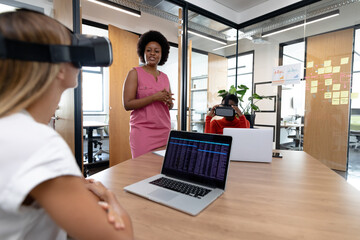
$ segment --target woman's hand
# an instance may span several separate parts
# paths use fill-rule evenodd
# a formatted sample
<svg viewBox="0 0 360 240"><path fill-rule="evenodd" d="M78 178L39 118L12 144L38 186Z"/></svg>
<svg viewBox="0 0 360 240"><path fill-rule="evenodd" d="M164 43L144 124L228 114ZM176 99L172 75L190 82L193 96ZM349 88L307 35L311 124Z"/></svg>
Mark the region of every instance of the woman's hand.
<svg viewBox="0 0 360 240"><path fill-rule="evenodd" d="M174 105L173 100L175 100L172 96L175 95L171 93L171 97L171 98L166 101L165 104L168 106L169 110L173 108Z"/></svg>
<svg viewBox="0 0 360 240"><path fill-rule="evenodd" d="M123 229L125 228L125 224L123 218L122 218L124 214L127 214L125 212L117 201L115 197L112 192L107 189L101 182L96 181L93 179L86 179L85 187L86 186L88 190L89 190L101 200L97 203L107 212L109 223L113 224L116 229Z"/></svg>
<svg viewBox="0 0 360 240"><path fill-rule="evenodd" d="M232 105L232 107L235 111L235 112L238 116L239 117L243 115L241 111L238 107L239 106Z"/></svg>
<svg viewBox="0 0 360 240"><path fill-rule="evenodd" d="M98 204L107 212L108 216L108 221L112 224L113 224L116 229L123 229L125 228L125 224L122 218L116 212L113 207L106 202L104 201L99 201Z"/></svg>
<svg viewBox="0 0 360 240"><path fill-rule="evenodd" d="M175 99L173 98L172 97L173 94L172 94L165 89L162 90L158 92L153 95L153 100L156 101L160 101L164 103L168 106L173 105L172 101Z"/></svg>
<svg viewBox="0 0 360 240"><path fill-rule="evenodd" d="M218 105L214 105L211 109L207 114L207 116L214 117L215 115L215 108L219 107L219 103Z"/></svg>

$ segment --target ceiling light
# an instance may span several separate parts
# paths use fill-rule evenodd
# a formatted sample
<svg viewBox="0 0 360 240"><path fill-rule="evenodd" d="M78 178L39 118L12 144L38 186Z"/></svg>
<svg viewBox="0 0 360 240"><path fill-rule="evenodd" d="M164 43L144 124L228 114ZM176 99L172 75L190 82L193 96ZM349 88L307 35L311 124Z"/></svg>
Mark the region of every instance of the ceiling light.
<svg viewBox="0 0 360 240"><path fill-rule="evenodd" d="M233 46L237 45L236 44L236 42L228 45L213 49L213 51L215 51L225 48Z"/></svg>
<svg viewBox="0 0 360 240"><path fill-rule="evenodd" d="M220 38L215 37L198 31L193 29L188 28L188 33L190 33L197 36L213 41L221 44L226 45L227 43L226 41Z"/></svg>
<svg viewBox="0 0 360 240"><path fill-rule="evenodd" d="M327 19L333 17L337 16L341 13L340 12L338 9L324 14L323 14L313 17L297 22L291 24L286 26L262 33L262 37L266 37L269 36L286 31L296 28L301 27L305 25L313 23Z"/></svg>
<svg viewBox="0 0 360 240"><path fill-rule="evenodd" d="M89 0L87 1L92 2L106 7L125 13L134 16L139 17L141 16L141 12L137 10L124 6L118 4L110 1L102 0Z"/></svg>
<svg viewBox="0 0 360 240"><path fill-rule="evenodd" d="M11 11L15 11L17 8L7 5L3 4L0 4L0 13L5 12Z"/></svg>

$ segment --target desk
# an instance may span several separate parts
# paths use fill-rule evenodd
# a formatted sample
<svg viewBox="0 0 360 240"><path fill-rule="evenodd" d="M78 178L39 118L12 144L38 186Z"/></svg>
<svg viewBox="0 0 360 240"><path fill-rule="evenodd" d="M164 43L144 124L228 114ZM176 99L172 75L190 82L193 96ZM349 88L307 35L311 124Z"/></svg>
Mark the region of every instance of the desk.
<svg viewBox="0 0 360 240"><path fill-rule="evenodd" d="M301 132L301 128L305 127L304 126L304 124L290 123L281 123L280 127L283 128L295 128L296 134L296 139L300 140L299 141L299 150L302 150L301 141L302 137Z"/></svg>
<svg viewBox="0 0 360 240"><path fill-rule="evenodd" d="M133 160L128 160L96 174L90 177L102 182L115 193L132 218L136 239L169 240L199 239L216 240L222 239L227 240L243 239L250 240L308 239L325 240L342 239L359 239L360 227L360 192L346 182L343 178L309 155L301 151L280 151L283 155L282 159L273 158L273 163L231 162L229 172L227 188L224 194L196 217L191 216L129 193L122 190L125 186L154 175L160 172L163 158L152 153L148 153Z"/></svg>
<svg viewBox="0 0 360 240"><path fill-rule="evenodd" d="M93 130L98 128L108 126L108 124L106 123L94 121L84 121L83 124L83 128L86 129L86 133L88 137L88 161L89 163L93 163Z"/></svg>

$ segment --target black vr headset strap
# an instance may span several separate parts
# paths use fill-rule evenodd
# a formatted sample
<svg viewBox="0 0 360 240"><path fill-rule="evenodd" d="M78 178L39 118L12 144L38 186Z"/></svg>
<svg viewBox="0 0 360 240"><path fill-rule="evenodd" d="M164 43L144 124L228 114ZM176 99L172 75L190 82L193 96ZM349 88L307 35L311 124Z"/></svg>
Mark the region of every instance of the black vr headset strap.
<svg viewBox="0 0 360 240"><path fill-rule="evenodd" d="M12 59L28 61L48 62L52 63L69 62L79 62L85 59L94 59L94 52L93 48L89 47L78 46L58 45L50 45L34 43L25 42L21 41L13 40L5 38L0 34L0 59Z"/></svg>

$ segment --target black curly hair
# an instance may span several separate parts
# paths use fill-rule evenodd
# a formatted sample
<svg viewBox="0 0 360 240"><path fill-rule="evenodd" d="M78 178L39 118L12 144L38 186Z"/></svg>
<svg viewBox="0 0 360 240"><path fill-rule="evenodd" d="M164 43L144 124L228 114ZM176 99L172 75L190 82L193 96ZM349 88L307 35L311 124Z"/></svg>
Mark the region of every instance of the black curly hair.
<svg viewBox="0 0 360 240"><path fill-rule="evenodd" d="M222 98L223 105L228 106L229 106L229 101L232 100L237 106L238 104L238 99L236 95L232 94L226 94L228 95L224 96L223 100Z"/></svg>
<svg viewBox="0 0 360 240"><path fill-rule="evenodd" d="M150 42L157 42L161 47L161 57L160 61L157 65L163 65L167 61L169 53L170 46L167 40L160 32L152 30L142 34L138 42L137 47L137 53L142 63L145 63L144 54L146 45Z"/></svg>

